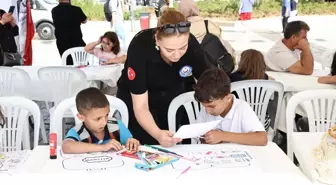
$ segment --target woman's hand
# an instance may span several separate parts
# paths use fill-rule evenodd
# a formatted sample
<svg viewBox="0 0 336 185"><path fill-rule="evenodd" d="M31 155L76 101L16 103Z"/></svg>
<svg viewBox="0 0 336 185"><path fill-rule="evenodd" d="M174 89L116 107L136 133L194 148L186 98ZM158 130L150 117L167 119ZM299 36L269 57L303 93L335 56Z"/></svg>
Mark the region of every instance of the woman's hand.
<svg viewBox="0 0 336 185"><path fill-rule="evenodd" d="M171 131L165 130L161 130L159 134L158 135L157 140L160 144L161 146L166 147L170 147L176 144L177 143L182 141L182 139L178 138L173 138L173 133L169 132Z"/></svg>

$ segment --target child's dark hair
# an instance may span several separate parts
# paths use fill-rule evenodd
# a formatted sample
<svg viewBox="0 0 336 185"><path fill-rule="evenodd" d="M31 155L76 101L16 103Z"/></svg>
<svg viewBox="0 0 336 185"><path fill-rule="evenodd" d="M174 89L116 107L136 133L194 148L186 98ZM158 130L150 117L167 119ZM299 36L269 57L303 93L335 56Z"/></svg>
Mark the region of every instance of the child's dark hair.
<svg viewBox="0 0 336 185"><path fill-rule="evenodd" d="M96 108L104 108L108 106L109 106L109 102L107 98L99 89L92 87L90 87L79 92L76 97L76 106L79 113L80 114L84 115L89 111Z"/></svg>
<svg viewBox="0 0 336 185"><path fill-rule="evenodd" d="M204 103L209 103L213 101L214 100L221 99L223 98L230 93L231 83L231 81L226 72L221 69L217 68L213 68L207 70L202 74L198 80L196 85L194 86L195 92L194 96L197 101Z"/></svg>
<svg viewBox="0 0 336 185"><path fill-rule="evenodd" d="M120 51L120 44L117 34L114 32L109 32L111 31L107 32L102 36L102 38L106 38L112 42L113 44L112 51L116 56Z"/></svg>
<svg viewBox="0 0 336 185"><path fill-rule="evenodd" d="M335 51L333 58L333 60L331 66L331 74L332 76L336 75L336 53Z"/></svg>

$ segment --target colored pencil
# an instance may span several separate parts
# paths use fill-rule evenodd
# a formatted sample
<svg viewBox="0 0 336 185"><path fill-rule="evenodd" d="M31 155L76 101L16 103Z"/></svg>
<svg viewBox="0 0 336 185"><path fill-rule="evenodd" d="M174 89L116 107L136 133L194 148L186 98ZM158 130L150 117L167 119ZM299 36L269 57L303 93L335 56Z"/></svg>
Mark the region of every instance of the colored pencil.
<svg viewBox="0 0 336 185"><path fill-rule="evenodd" d="M150 145L144 145L146 146L157 150L162 152L167 153L173 154L180 157L185 157L174 152L170 151L166 149L161 148Z"/></svg>
<svg viewBox="0 0 336 185"><path fill-rule="evenodd" d="M189 166L183 171L182 172L177 178L177 179L181 177L182 175L186 173L190 170L191 166Z"/></svg>

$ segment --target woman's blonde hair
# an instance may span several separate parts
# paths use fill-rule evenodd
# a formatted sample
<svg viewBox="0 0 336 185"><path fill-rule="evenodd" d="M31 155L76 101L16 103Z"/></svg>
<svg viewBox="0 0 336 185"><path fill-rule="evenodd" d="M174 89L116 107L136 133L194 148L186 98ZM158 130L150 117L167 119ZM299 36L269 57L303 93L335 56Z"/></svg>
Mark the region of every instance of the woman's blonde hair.
<svg viewBox="0 0 336 185"><path fill-rule="evenodd" d="M166 24L176 24L178 23L187 21L186 17L180 12L173 8L167 8L163 13L159 19L157 23L157 27L159 28ZM163 37L168 37L171 35L175 35L173 34L166 34L161 31L159 30L161 29L157 29L156 35L157 33L157 38L159 39ZM183 33L176 32L176 34L189 34L189 32Z"/></svg>
<svg viewBox="0 0 336 185"><path fill-rule="evenodd" d="M241 73L243 73L243 77L246 79L264 79L265 77L266 66L263 54L259 51L253 49L249 49L244 51L241 53L241 59L238 65L238 67L237 71Z"/></svg>

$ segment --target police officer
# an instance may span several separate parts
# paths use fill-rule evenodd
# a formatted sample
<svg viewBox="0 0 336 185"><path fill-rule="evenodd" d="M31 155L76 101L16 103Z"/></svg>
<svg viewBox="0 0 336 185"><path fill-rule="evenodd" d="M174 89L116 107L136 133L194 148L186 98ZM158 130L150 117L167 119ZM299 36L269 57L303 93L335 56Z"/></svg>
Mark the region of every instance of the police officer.
<svg viewBox="0 0 336 185"><path fill-rule="evenodd" d="M129 113L129 128L135 138L136 138L143 144L159 144L166 147L171 146L182 140L172 138L173 134L168 131L167 113L169 105L175 97L191 89L190 79L198 78L208 67L204 59L204 53L195 37L189 32L190 24L183 15L175 9L169 8L162 15L158 21L158 27L154 29L150 29L139 32L133 39L130 44L128 50L127 58L124 69L118 83L118 88L117 97L121 99L126 103Z"/></svg>

